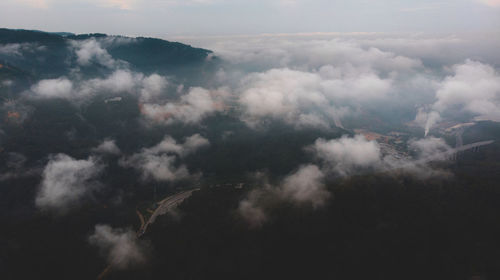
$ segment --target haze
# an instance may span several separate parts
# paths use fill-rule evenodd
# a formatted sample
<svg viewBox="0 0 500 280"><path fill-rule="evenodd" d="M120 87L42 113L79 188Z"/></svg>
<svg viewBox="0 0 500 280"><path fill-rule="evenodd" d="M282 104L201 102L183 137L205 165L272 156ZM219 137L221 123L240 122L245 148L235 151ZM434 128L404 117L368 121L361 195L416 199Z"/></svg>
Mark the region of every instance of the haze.
<svg viewBox="0 0 500 280"><path fill-rule="evenodd" d="M0 26L11 28L38 29L49 31L66 31L78 33L98 32L111 34L153 36L165 38L181 35L205 35L312 32L454 32L493 31L500 30L500 0L420 0L405 0L401 1L387 0L376 1L362 0L351 0L347 1L329 0L190 0L183 1L171 0L4 0L0 4Z"/></svg>

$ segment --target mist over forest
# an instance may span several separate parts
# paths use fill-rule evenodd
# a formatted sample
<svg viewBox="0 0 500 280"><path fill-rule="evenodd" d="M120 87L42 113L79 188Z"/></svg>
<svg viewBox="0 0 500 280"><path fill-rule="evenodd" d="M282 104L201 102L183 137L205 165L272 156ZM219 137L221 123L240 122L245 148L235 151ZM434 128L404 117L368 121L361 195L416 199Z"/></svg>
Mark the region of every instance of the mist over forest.
<svg viewBox="0 0 500 280"><path fill-rule="evenodd" d="M484 33L435 35L416 33L314 33L185 38L185 44L156 38L11 29L0 29L0 279L13 279L383 279L500 279L500 258L500 37Z"/></svg>

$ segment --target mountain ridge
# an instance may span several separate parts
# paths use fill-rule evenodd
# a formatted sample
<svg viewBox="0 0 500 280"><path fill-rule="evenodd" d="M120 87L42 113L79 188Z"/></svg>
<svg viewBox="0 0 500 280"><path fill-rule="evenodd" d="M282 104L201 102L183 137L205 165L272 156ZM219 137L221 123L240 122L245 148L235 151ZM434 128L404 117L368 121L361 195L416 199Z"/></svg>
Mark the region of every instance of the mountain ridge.
<svg viewBox="0 0 500 280"><path fill-rule="evenodd" d="M132 70L148 73L158 73L168 75L180 76L195 75L214 58L211 50L193 47L179 42L173 42L157 38L139 37L131 37L98 33L84 34L74 34L61 32L55 33L50 33L42 31L24 30L0 28L0 59L14 66L41 78L54 78L64 75L77 66L85 68L86 73L102 72L102 65L93 60L83 64L78 64L78 52L85 48L96 48L83 50L92 56L99 52L107 53L115 60L126 62ZM39 63L42 61L51 63Z"/></svg>

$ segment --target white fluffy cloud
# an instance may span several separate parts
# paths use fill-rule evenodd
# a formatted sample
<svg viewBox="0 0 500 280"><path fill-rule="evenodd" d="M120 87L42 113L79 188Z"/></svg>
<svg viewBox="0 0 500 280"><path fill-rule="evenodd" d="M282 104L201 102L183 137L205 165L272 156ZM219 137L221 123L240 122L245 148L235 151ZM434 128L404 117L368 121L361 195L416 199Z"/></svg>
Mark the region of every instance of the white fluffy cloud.
<svg viewBox="0 0 500 280"><path fill-rule="evenodd" d="M93 93L105 91L115 93L133 93L137 94L142 102L149 101L159 97L160 95L165 89L168 83L166 78L157 74L153 74L149 76L145 76L140 73L135 73L129 70L120 69L115 71L107 77L103 79L98 78L89 80L84 82L81 87L81 91L86 93L88 95Z"/></svg>
<svg viewBox="0 0 500 280"><path fill-rule="evenodd" d="M128 268L128 267L144 263L146 259L145 256L145 249L138 241L133 231L129 229L114 229L107 225L96 225L94 233L89 238L89 242L93 245L97 246L101 251L107 257L108 261L113 268L122 269Z"/></svg>
<svg viewBox="0 0 500 280"><path fill-rule="evenodd" d="M99 163L95 158L91 157L86 160L78 160L64 154L59 154L51 157L43 172L41 186L36 198L36 205L41 208L66 208L72 205L78 204L79 200L92 192L98 184L95 180L98 174L103 170L104 166Z"/></svg>
<svg viewBox="0 0 500 280"><path fill-rule="evenodd" d="M186 178L190 175L186 165L176 165L180 158L194 152L200 148L209 145L209 141L198 134L195 134L185 139L185 143L181 144L177 143L172 137L166 136L161 142L154 146L149 148L145 148L140 152L120 160L120 164L125 167L131 167L140 171L144 180L151 179L162 181L174 181Z"/></svg>
<svg viewBox="0 0 500 280"><path fill-rule="evenodd" d="M105 139L102 143L97 146L96 148L92 149L93 152L107 154L118 155L122 153L116 144L115 140L109 139Z"/></svg>
<svg viewBox="0 0 500 280"><path fill-rule="evenodd" d="M36 97L43 98L59 98L68 99L77 98L79 94L73 91L73 84L68 78L62 77L64 78L42 80L32 87L31 90L35 95Z"/></svg>
<svg viewBox="0 0 500 280"><path fill-rule="evenodd" d="M368 141L363 135L357 135L352 138L344 136L338 139L329 140L317 139L315 143L308 148L317 158L321 160L324 172L332 173L341 176L347 176L367 171L388 172L392 172L398 170L423 178L442 174L442 172L437 172L428 167L428 163L432 161L442 161L447 159L452 148L447 145L443 139L432 137L416 140L414 139L408 142L408 146L417 153L417 158L406 157L401 155L395 156L396 151L386 151L375 141Z"/></svg>
<svg viewBox="0 0 500 280"><path fill-rule="evenodd" d="M311 127L329 128L334 125L342 128L341 118L365 106L393 102L407 95L411 95L414 85L408 82L409 77L415 79L419 72L424 68L420 60L399 55L372 47L364 47L352 39L338 38L333 39L295 38L291 36L277 36L271 37L258 36L221 43L212 46L219 55L235 65L233 70L230 65L218 72L217 79L230 84L237 80L243 80L241 84L233 85L238 93L239 103L243 108L243 120L254 127L266 122L268 119L281 120L298 128ZM257 72L245 74L248 70Z"/></svg>
<svg viewBox="0 0 500 280"><path fill-rule="evenodd" d="M238 212L245 221L252 227L261 227L269 218L267 213L268 207L273 207L274 204L281 201L289 201L299 206L308 205L317 208L323 206L326 202L330 195L326 188L324 181L325 176L318 166L310 164L308 165L300 166L298 170L284 178L280 184L276 186L270 185L266 178L258 175L261 187L253 190L239 203Z"/></svg>
<svg viewBox="0 0 500 280"><path fill-rule="evenodd" d="M464 63L453 65L450 69L453 73L442 80L438 85L435 96L436 101L425 110L419 108L415 121L424 127L427 135L428 131L445 115L457 115L465 113L472 115L476 120L485 120L500 121L500 74L492 66L480 62L467 59Z"/></svg>
<svg viewBox="0 0 500 280"><path fill-rule="evenodd" d="M94 37L90 39L81 41L71 41L71 45L74 49L77 59L77 63L81 66L87 66L93 63L97 63L101 65L105 66L109 68L113 68L116 63L110 54L101 45Z"/></svg>
<svg viewBox="0 0 500 280"><path fill-rule="evenodd" d="M379 166L381 162L381 151L379 145L374 141L367 141L363 135L357 135L353 138L351 138L344 136L339 139L336 139L328 141L324 139L318 139L311 148L315 155L320 159L324 161L326 165L337 173L344 176L349 175L359 169Z"/></svg>
<svg viewBox="0 0 500 280"><path fill-rule="evenodd" d="M206 45L227 61L216 77L220 82L230 84L235 88L244 111L244 120L251 125L264 123L269 119L280 119L298 127L310 126L329 127L334 118L340 119L354 112L367 111L385 113L394 107L400 112L412 110L416 107L426 108L417 119L427 131L441 118L445 119L450 117L442 111L452 111L452 103L462 103L465 112L476 115L478 119L498 120L498 97L490 91L495 90L498 73L494 67L469 60L451 68L455 73L445 79L449 66L471 57L497 65L500 61L497 50L500 40L479 35L469 36L433 36L417 34L386 34L374 33L354 34L313 33L293 35L288 34L249 36L209 41ZM459 94L454 87L460 80L470 88L463 87L459 90L477 92L474 100L465 100L453 97L454 101L446 96ZM243 84L233 84L238 80L243 80ZM435 108L431 105L437 100ZM266 101L259 104L260 99Z"/></svg>
<svg viewBox="0 0 500 280"><path fill-rule="evenodd" d="M146 103L141 106L141 111L145 118L158 123L169 124L176 122L189 123L197 123L205 117L219 110L220 106L213 97L211 92L203 88L195 87L196 88L191 88L187 94L181 96L179 102L169 102L163 105L152 103Z"/></svg>
<svg viewBox="0 0 500 280"><path fill-rule="evenodd" d="M66 77L62 77L55 79L51 79L41 80L30 89L36 98L61 98L75 101L79 101L94 96L99 93L121 93L136 94L142 102L151 101L159 97L164 92L168 82L166 78L157 74L146 76L140 73L136 73L125 69L117 69L108 76L103 78L98 78L82 81L77 79L73 82Z"/></svg>
<svg viewBox="0 0 500 280"><path fill-rule="evenodd" d="M293 122L298 119L300 114L299 107L308 107L317 108L328 102L318 87L321 81L319 76L311 73L295 71L287 69L274 69L264 73L254 74L248 77L246 83L247 85L240 98L239 102L244 108L249 117L283 117L289 122Z"/></svg>
<svg viewBox="0 0 500 280"><path fill-rule="evenodd" d="M274 69L261 73L250 74L244 81L239 102L244 108L244 119L251 125L258 125L262 118L280 119L297 127L311 126L328 127L347 111L344 106L354 102L364 103L383 98L390 92L392 83L390 79L382 79L372 73L368 73L355 76L345 76L337 69L332 66L324 66L317 72L306 72L288 69Z"/></svg>
<svg viewBox="0 0 500 280"><path fill-rule="evenodd" d="M237 38L233 40L220 40L207 46L211 49L216 50L217 55L236 64L244 63L260 69L279 68L288 67L296 69L309 70L318 69L325 65L334 65L345 72L354 71L360 73L365 72L388 73L396 71L403 72L422 68L420 60L398 55L372 47L365 47L356 42L355 38L315 38L311 36L298 36L257 36L245 38Z"/></svg>
<svg viewBox="0 0 500 280"><path fill-rule="evenodd" d="M191 153L202 147L209 145L209 141L205 138L198 134L195 134L186 138L184 144L177 143L173 138L169 136L165 136L165 138L158 144L150 148L143 150L149 153L157 154L160 153L170 153L175 154L182 157Z"/></svg>
<svg viewBox="0 0 500 280"><path fill-rule="evenodd" d="M298 203L311 203L315 208L323 205L330 195L330 194L326 189L323 181L324 179L324 173L315 165L306 165L300 167L297 171L284 179L281 186L280 194L286 198Z"/></svg>
<svg viewBox="0 0 500 280"><path fill-rule="evenodd" d="M103 90L115 93L124 92L132 92L138 86L142 83L143 75L141 74L134 73L128 70L117 70L111 74L107 77L103 79L98 78L94 79L84 82L83 87L84 91L90 91L94 92Z"/></svg>
<svg viewBox="0 0 500 280"><path fill-rule="evenodd" d="M454 110L458 109L472 114L481 119L495 120L500 121L500 75L494 68L489 65L474 61L468 59L465 63L453 66L453 76L448 76L441 84L436 94L437 101L433 104L433 109L439 112L443 112L447 110Z"/></svg>
<svg viewBox="0 0 500 280"><path fill-rule="evenodd" d="M63 98L76 101L91 97L98 93L125 93L136 94L142 102L154 101L163 93L168 83L166 78L157 74L146 75L129 70L125 62L114 60L102 45L117 45L125 43L131 43L133 39L117 37L109 37L102 39L97 39L93 38L81 41L71 41L71 47L74 51L78 65L85 66L95 63L102 65L115 70L107 77L82 80L77 74L72 81L65 77L61 77L57 79L42 80L36 85L32 87L32 91L37 97L46 98Z"/></svg>
<svg viewBox="0 0 500 280"><path fill-rule="evenodd" d="M159 181L173 181L185 178L189 176L189 172L186 166L182 165L178 167L175 166L176 158L175 156L171 156L164 154L157 155L155 154L149 154L145 153L131 158L127 161L124 161L124 166L137 166L136 168L141 170L144 179L152 178Z"/></svg>
<svg viewBox="0 0 500 280"><path fill-rule="evenodd" d="M327 127L332 120L346 113L345 108L351 106L363 107L372 101L384 100L389 104L406 104L412 101L414 105L428 104L425 110L420 110L416 120L428 132L431 127L449 112L458 109L473 115L478 119L500 120L499 91L499 75L493 66L470 60L452 67L453 74L443 79L441 75L441 67L447 68L445 62L454 62L467 56L484 57L486 61L499 61L492 50L499 43L493 40L487 40L490 47L483 49L474 48L472 42L474 38L460 38L452 36L441 38L433 38L414 36L391 37L386 35L373 34L364 36L329 39L301 39L273 37L254 37L212 45L222 57L236 64L242 63L251 69L256 69L261 72L248 75L240 88L240 103L245 109L244 119L250 124L258 124L264 118L281 119L298 127L309 126ZM237 80L234 76L237 71L222 71L218 78ZM433 55L437 49L447 50L445 60L436 60ZM429 68L425 68L417 57L422 57L429 63L437 62ZM411 57L396 54L388 50L405 53ZM432 106L433 93L434 89L437 102Z"/></svg>
<svg viewBox="0 0 500 280"><path fill-rule="evenodd" d="M166 87L168 83L165 77L161 76L157 74L153 74L144 78L142 81L142 88L140 92L141 101L145 102L153 100L159 97L159 95L163 92Z"/></svg>

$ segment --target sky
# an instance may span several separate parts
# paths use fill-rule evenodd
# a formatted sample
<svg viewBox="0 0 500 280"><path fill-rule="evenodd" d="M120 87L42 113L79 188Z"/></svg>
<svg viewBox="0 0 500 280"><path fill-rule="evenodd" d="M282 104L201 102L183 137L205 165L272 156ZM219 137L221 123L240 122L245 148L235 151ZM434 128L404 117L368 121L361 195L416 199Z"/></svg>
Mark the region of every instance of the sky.
<svg viewBox="0 0 500 280"><path fill-rule="evenodd" d="M77 33L85 33L98 32L117 35L168 37L185 35L190 36L239 35L246 34L281 33L334 32L414 32L437 33L462 32L488 32L500 30L500 0L306 0L141 0L1 0L0 5L0 27L11 28L34 29L48 31L65 31Z"/></svg>

